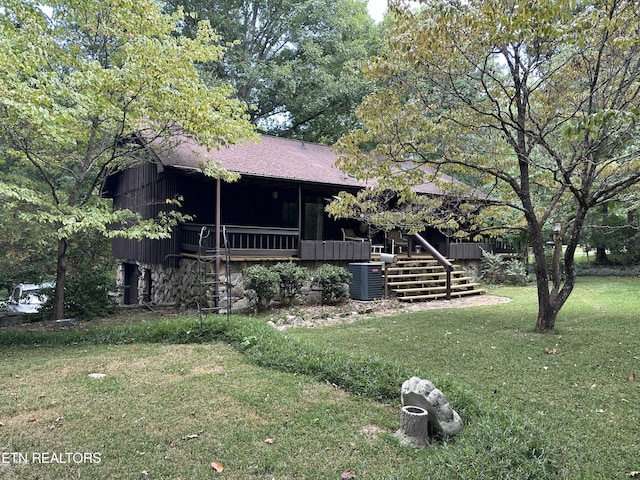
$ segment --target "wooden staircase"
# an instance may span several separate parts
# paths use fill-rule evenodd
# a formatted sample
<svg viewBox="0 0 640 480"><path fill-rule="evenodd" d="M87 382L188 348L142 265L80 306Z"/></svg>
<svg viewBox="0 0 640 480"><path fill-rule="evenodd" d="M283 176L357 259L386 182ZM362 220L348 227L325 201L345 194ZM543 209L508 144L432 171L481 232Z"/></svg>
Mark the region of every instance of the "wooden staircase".
<svg viewBox="0 0 640 480"><path fill-rule="evenodd" d="M418 255L410 257L400 257L397 262L386 266L385 273L387 294L393 292L399 301L422 301L446 298L447 294L446 282L447 274L445 268L441 265L431 255ZM480 284L473 282L473 277L467 275L467 272L458 266L454 265L451 274L451 298L487 293L484 289L480 288Z"/></svg>

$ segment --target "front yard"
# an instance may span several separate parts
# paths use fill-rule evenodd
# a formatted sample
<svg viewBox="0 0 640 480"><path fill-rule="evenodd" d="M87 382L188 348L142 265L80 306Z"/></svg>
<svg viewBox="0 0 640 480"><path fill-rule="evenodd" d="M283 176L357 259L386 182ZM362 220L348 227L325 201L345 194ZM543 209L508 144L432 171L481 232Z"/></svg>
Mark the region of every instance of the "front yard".
<svg viewBox="0 0 640 480"><path fill-rule="evenodd" d="M264 325L271 317L215 319L200 327L196 318L138 316L132 324L121 318L74 330L26 332L3 328L0 333L3 356L0 404L0 479L125 478L337 479L342 478L383 479L466 478L629 478L640 475L640 416L636 407L640 402L640 356L638 279L582 279L559 320L557 335L535 334L535 289L498 288L490 293L513 298L511 303L458 309L432 309L389 316L368 316L323 327L287 329L282 333ZM399 384L413 373L437 383L467 423L461 437L420 450L400 447L392 434L399 426ZM105 374L105 378L90 378L91 373Z"/></svg>

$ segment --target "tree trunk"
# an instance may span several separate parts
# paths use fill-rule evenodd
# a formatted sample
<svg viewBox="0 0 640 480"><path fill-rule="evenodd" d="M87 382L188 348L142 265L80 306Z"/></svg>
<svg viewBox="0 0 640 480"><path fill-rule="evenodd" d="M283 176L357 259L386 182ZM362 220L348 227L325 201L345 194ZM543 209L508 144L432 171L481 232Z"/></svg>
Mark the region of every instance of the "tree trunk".
<svg viewBox="0 0 640 480"><path fill-rule="evenodd" d="M594 261L595 265L601 266L605 266L609 265L609 261L607 256L605 247L599 246L600 247L596 247L596 254L595 259Z"/></svg>
<svg viewBox="0 0 640 480"><path fill-rule="evenodd" d="M546 256L543 247L542 249L534 247L534 268L536 276L537 291L538 297L538 315L536 325L536 330L540 332L553 332L555 329L555 323L558 311L553 306L551 293L549 289L548 268L546 264Z"/></svg>
<svg viewBox="0 0 640 480"><path fill-rule="evenodd" d="M66 239L60 239L58 242L56 280L53 307L53 316L52 320L64 319L64 291L66 276L66 265L68 244Z"/></svg>
<svg viewBox="0 0 640 480"><path fill-rule="evenodd" d="M557 317L558 311L554 308L549 299L542 301L539 294L538 315L536 325L536 331L543 333L553 333L555 330L555 324ZM547 289L549 287L538 285L538 291L540 294L541 288Z"/></svg>
<svg viewBox="0 0 640 480"><path fill-rule="evenodd" d="M602 205L602 218L601 222L602 229L602 233L599 237L602 245L597 245L596 248L595 264L601 266L606 266L610 263L607 256L604 235L605 229L608 224L608 204L606 203Z"/></svg>

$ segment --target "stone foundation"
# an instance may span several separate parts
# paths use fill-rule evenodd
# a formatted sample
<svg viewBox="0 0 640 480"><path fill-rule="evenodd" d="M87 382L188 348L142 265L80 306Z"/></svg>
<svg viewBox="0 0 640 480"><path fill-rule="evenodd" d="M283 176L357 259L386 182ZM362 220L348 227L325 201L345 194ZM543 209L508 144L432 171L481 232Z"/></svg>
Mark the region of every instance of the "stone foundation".
<svg viewBox="0 0 640 480"><path fill-rule="evenodd" d="M137 263L140 274L138 278L138 304L143 305L148 304L161 306L174 305L184 309L196 309L201 293L201 288L197 259L182 258L178 268L159 265ZM242 272L252 262L233 262L229 272L226 271L226 264L221 261L219 290L221 306L226 306L230 298L232 313L244 313L254 311L257 301L254 292L245 290L242 280ZM310 305L319 304L321 297L320 292L311 286L305 286L299 291L298 304ZM117 282L119 287L118 299L122 304L124 299L123 292L125 281L123 263L118 266ZM267 267L279 262L260 262ZM308 264L303 267L312 268L317 265ZM210 263L207 268L214 268ZM221 312L226 314L226 308Z"/></svg>

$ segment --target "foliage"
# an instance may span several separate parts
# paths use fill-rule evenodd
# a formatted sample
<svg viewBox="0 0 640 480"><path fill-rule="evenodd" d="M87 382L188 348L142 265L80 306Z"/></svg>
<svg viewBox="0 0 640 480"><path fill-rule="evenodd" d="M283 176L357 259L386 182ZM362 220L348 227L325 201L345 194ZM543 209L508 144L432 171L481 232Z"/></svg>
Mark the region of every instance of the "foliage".
<svg viewBox="0 0 640 480"><path fill-rule="evenodd" d="M606 267L598 266L594 267L585 265L581 263L576 265L576 273L578 276L599 277L640 277L640 266L633 266L629 267L623 266L612 266Z"/></svg>
<svg viewBox="0 0 640 480"><path fill-rule="evenodd" d="M83 320L90 320L100 317L104 317L116 311L117 304L110 294L115 291L116 285L112 273L93 269L89 271L70 274L66 282L65 307L65 313L68 317ZM37 317L51 318L53 307L53 288L50 294L38 313Z"/></svg>
<svg viewBox="0 0 640 480"><path fill-rule="evenodd" d="M335 304L340 302L349 297L348 283L351 274L343 268L335 265L328 264L324 264L313 273L313 282L321 287L321 292L322 304Z"/></svg>
<svg viewBox="0 0 640 480"><path fill-rule="evenodd" d="M3 203L0 207L0 290L10 292L13 287L19 283L40 283L46 279L51 278L55 275L55 254L49 237L37 223L24 220L21 216L19 211L7 208ZM22 210L29 209L25 205ZM0 164L0 170L4 167ZM2 178L0 172L0 183Z"/></svg>
<svg viewBox="0 0 640 480"><path fill-rule="evenodd" d="M65 286L65 315L69 318L88 320L100 317L105 317L115 312L117 305L111 294L116 291L116 268L115 261L111 255L111 245L108 239L96 232L84 232L76 237L76 241L72 245L69 250L67 265L68 279ZM50 296L38 315L50 319L53 308L53 297Z"/></svg>
<svg viewBox="0 0 640 480"><path fill-rule="evenodd" d="M419 10L403 8L408 2L393 2L395 26L388 34L386 49L365 67L379 87L364 100L357 111L363 127L340 140L338 147L343 154L339 167L362 180L375 180L378 191L395 191L399 204L412 204L421 185L432 181L436 192L455 199L468 214L465 222L446 218L446 201L435 205L418 223L438 216L459 234L474 237L486 232L498 235L514 229L526 232L531 243L540 298L536 325L539 330L554 331L556 318L575 286L573 259L589 211L622 196L640 180L638 131L640 110L640 38L636 32L640 13L632 1L582 2L540 0L523 5L514 1L460 1L425 2ZM555 233L552 269L546 265L546 231ZM443 173L465 180L466 188ZM349 203L337 213L349 215ZM478 204L488 204L478 216ZM564 275L559 263L564 255ZM415 224L413 230L420 231L423 225Z"/></svg>
<svg viewBox="0 0 640 480"><path fill-rule="evenodd" d="M290 261L291 262L281 262L274 265L271 269L279 276L279 293L284 303L288 305L292 303L300 289L309 278L309 274L305 268Z"/></svg>
<svg viewBox="0 0 640 480"><path fill-rule="evenodd" d="M583 249L589 250L600 248L608 252L615 261L626 266L636 263L640 260L640 238L635 211L635 205L624 202L616 203L612 202L593 212L587 216L582 238Z"/></svg>
<svg viewBox="0 0 640 480"><path fill-rule="evenodd" d="M487 283L493 285L505 284L506 285L524 285L528 284L526 270L524 264L519 260L515 258L505 259L502 254L498 254L483 250L482 253L482 263L481 267L482 273L482 279Z"/></svg>
<svg viewBox="0 0 640 480"><path fill-rule="evenodd" d="M488 284L499 284L503 274L503 257L499 254L495 254L488 251L482 250L481 278Z"/></svg>
<svg viewBox="0 0 640 480"><path fill-rule="evenodd" d="M520 285L520 286L528 284L526 268L523 262L515 258L507 260L504 273L505 277L505 283L508 285Z"/></svg>
<svg viewBox="0 0 640 480"><path fill-rule="evenodd" d="M280 279L278 273L263 265L253 265L243 270L243 282L246 288L254 290L258 298L258 307L266 307L277 293Z"/></svg>
<svg viewBox="0 0 640 480"><path fill-rule="evenodd" d="M118 236L159 238L169 236L171 228L184 218L169 202L160 219L143 220L131 211L112 211L110 203L98 197L106 176L119 169L146 161L146 142L154 142L160 148L170 148L185 137L210 148L237 141L252 134L243 103L230 98L231 88L221 83L209 88L201 78L198 64L221 61L223 49L215 44L217 38L207 23L200 23L192 39L177 36L186 19L181 9L170 15L162 13L158 2L121 0L106 2L88 2L69 0L49 3L47 11L29 0L5 0L0 11L0 117L0 154L9 167L0 186L0 197L10 211L18 212L21 219L39 224L57 244L56 288L54 317L61 318L64 294L65 264L68 246L81 231L97 231L108 236Z"/></svg>
<svg viewBox="0 0 640 480"><path fill-rule="evenodd" d="M192 36L198 21L204 19L210 22L228 48L224 63L208 64L204 67L213 79L221 78L234 86L237 96L249 105L252 122L271 134L331 143L356 124L354 109L371 87L363 78L359 64L378 50L380 43L380 30L368 15L364 3L356 0L232 0L196 1L173 0L168 3L174 8L180 6L196 15L185 18L185 33Z"/></svg>

